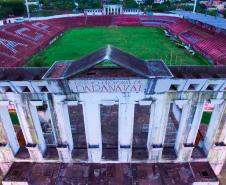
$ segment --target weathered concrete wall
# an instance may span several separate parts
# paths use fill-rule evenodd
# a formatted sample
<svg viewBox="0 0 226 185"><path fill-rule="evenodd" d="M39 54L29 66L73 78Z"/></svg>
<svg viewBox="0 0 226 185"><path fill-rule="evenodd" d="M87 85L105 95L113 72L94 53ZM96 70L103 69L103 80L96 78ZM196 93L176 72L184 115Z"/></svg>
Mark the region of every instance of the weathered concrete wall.
<svg viewBox="0 0 226 185"><path fill-rule="evenodd" d="M148 162L167 162L162 158L162 153L164 149L164 142L169 114L169 108L171 103L175 104L178 108L174 110L176 118L179 124L176 140L174 148L176 155L175 162L193 161L200 160L192 158L192 154L195 147L195 143L199 128L205 102L219 102L218 107L212 117L210 126L215 130L212 133L210 128L208 134L203 142L203 148L207 157L200 158L203 160L210 160L214 170L219 173L224 162L226 155L221 155L219 161L219 154L226 151L225 147L226 133L224 128L226 124L221 120L225 119L225 115L226 83L225 79L156 79L142 79L136 80L132 79L104 80L67 80L13 81L0 81L0 106L7 114L0 114L1 125L8 124L8 127L2 127L2 132L5 133L5 139L8 145L1 145L0 152L3 156L11 152L12 157L8 159L2 157L1 162L24 161L39 161L43 162L48 161L54 162L58 161L71 162L75 161L72 156L72 152L74 147L68 111L68 105L82 105L86 135L88 156L90 162L111 162L102 160L101 156L102 150L101 124L100 115L100 105L117 105L119 108L119 116L118 121L119 127L118 148L119 154L118 161L110 161L113 162L131 162L134 117L134 104L149 105L151 110L147 143L147 148L149 152L149 157ZM59 159L46 159L45 154L48 147L46 143L40 121L37 112L37 108L43 105L47 105L54 135L56 141L55 146L58 152ZM15 132L9 117L7 117L8 112L7 108L7 104L15 106L26 143L30 155L30 159L19 159L15 157L19 147L15 138ZM6 89L11 88L12 93Z"/></svg>

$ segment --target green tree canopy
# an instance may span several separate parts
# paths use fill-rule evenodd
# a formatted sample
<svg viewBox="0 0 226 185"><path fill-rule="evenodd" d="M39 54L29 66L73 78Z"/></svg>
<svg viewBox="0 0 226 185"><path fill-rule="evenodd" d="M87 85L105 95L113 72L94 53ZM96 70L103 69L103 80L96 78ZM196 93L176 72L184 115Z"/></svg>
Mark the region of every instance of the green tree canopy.
<svg viewBox="0 0 226 185"><path fill-rule="evenodd" d="M133 0L123 0L123 6L126 8L138 8L138 4Z"/></svg>
<svg viewBox="0 0 226 185"><path fill-rule="evenodd" d="M23 16L25 12L25 6L24 1L18 0L10 0L6 1L0 0L0 18L6 18L12 15L13 16Z"/></svg>

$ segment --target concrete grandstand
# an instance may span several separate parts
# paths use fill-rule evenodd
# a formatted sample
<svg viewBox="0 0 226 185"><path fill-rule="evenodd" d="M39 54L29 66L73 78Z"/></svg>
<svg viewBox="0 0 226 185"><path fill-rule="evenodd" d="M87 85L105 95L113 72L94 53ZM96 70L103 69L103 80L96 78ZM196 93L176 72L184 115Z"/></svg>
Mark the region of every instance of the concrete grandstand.
<svg viewBox="0 0 226 185"><path fill-rule="evenodd" d="M84 27L107 26L137 26L160 27L170 32L172 36L176 37L189 46L210 60L210 62L217 65L222 64L226 64L226 34L212 26L202 23L193 23L187 20L178 17L166 16L128 16L124 15L116 16L109 15L111 16L86 16L72 17L56 18L47 20L43 20L3 25L0 29L0 66L5 67L14 67L24 65L27 59L56 40L59 35L69 28Z"/></svg>

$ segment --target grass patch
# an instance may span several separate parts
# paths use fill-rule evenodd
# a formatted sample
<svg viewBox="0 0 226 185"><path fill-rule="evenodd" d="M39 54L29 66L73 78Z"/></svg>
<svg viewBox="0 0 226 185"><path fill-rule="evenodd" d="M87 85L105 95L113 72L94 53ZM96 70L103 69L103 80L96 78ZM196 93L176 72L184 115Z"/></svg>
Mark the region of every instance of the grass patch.
<svg viewBox="0 0 226 185"><path fill-rule="evenodd" d="M19 125L19 120L16 112L9 112L11 119L12 123L15 125Z"/></svg>
<svg viewBox="0 0 226 185"><path fill-rule="evenodd" d="M207 124L208 125L210 121L212 113L213 112L203 112L202 118L201 121L202 124Z"/></svg>
<svg viewBox="0 0 226 185"><path fill-rule="evenodd" d="M178 48L175 43L165 36L163 29L159 28L149 27L96 27L92 28L79 28L73 29L66 31L64 35L60 38L53 44L44 51L40 53L33 56L29 61L27 65L30 66L48 66L52 65L55 61L62 60L74 60L79 58L89 53L104 47L109 44L121 49L134 55L142 59L161 59L165 61L169 65L206 65L206 59L191 55L184 49Z"/></svg>

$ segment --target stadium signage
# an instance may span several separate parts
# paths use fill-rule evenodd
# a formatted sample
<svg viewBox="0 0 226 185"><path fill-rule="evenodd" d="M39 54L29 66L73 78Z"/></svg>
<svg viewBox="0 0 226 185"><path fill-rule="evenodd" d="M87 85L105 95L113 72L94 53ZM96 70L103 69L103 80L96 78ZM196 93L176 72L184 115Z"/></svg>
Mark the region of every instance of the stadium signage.
<svg viewBox="0 0 226 185"><path fill-rule="evenodd" d="M90 92L107 93L111 93L128 92L143 92L146 84L146 80L80 80L76 81L72 81L74 82L70 83L70 86L74 93L75 92L85 92L89 93Z"/></svg>

